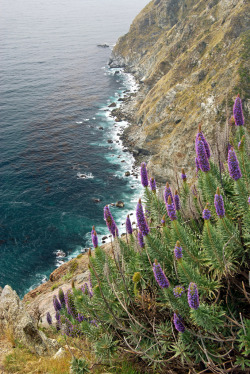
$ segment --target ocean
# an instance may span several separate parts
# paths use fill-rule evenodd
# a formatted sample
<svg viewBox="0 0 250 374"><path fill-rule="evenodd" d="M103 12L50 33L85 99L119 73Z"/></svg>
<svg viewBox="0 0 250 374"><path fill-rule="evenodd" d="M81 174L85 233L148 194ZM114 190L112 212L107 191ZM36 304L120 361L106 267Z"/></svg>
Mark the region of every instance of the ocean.
<svg viewBox="0 0 250 374"><path fill-rule="evenodd" d="M127 90L136 91L137 86L132 76L119 69L109 69L107 63L113 46L119 37L127 32L133 19L149 0L43 0L2 0L0 4L0 148L1 152L0 167L0 287L8 284L14 288L21 297L28 291L47 279L49 275L57 266L80 253L83 249L91 246L91 229L94 224L101 243L102 236L109 234L103 218L103 206L121 200L125 202L125 208L110 207L121 233L125 231L124 223L127 214L134 212L137 199L141 192L139 179L124 176L126 171L131 171L133 156L124 150L118 136L127 125L125 121L116 123L110 115L110 103L115 102L120 105L119 99L125 95ZM58 251L63 251L66 257L58 257ZM97 47L106 43L110 48Z"/></svg>

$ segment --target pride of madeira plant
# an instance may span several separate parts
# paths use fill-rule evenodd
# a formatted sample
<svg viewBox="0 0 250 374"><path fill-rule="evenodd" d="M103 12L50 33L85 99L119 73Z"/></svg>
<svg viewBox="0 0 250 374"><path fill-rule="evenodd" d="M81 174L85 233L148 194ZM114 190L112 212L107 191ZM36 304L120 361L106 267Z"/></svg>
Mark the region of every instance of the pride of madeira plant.
<svg viewBox="0 0 250 374"><path fill-rule="evenodd" d="M126 221L126 240L119 238L117 227L108 206L104 207L104 217L108 227L114 238L110 255L99 246L95 229L91 230L95 251L88 256L92 283L79 289L74 288L63 297L61 290L60 299L54 298L54 304L57 314L57 326L69 335L85 335L92 344L97 355L103 363L123 351L164 373L171 369L179 373L217 373L238 372L250 366L250 324L249 320L250 304L249 265L250 220L249 203L249 162L246 151L246 136L241 101L237 96L233 110L235 126L230 129L231 133L227 150L227 162L220 162L218 167L211 159L211 150L200 127L195 141L197 181L192 187L183 168L180 177L182 186L173 191L167 182L163 200L158 196L154 177L149 180L145 162L141 166L141 178L144 189L144 198L139 200L136 208L137 230L133 232L129 216Z"/></svg>

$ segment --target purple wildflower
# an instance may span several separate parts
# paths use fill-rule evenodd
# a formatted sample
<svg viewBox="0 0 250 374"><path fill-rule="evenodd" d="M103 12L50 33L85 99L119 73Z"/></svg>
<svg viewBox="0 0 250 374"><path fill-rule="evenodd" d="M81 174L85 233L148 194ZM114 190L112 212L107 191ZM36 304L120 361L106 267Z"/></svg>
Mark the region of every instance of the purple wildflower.
<svg viewBox="0 0 250 374"><path fill-rule="evenodd" d="M180 298L184 292L185 291L184 288L185 287L183 287L179 285L177 286L173 289L174 296L177 298Z"/></svg>
<svg viewBox="0 0 250 374"><path fill-rule="evenodd" d="M54 295L53 298L53 302L54 308L56 312L60 310L62 307L59 301L60 300L58 300L56 295Z"/></svg>
<svg viewBox="0 0 250 374"><path fill-rule="evenodd" d="M184 182L185 182L187 178L185 172L184 168L182 168L182 172L181 177Z"/></svg>
<svg viewBox="0 0 250 374"><path fill-rule="evenodd" d="M203 211L202 215L204 220L209 220L211 217L211 213L209 209L208 210L208 205L209 205L207 202L206 206Z"/></svg>
<svg viewBox="0 0 250 374"><path fill-rule="evenodd" d="M52 318L50 313L48 311L46 317L46 318L49 325L52 325Z"/></svg>
<svg viewBox="0 0 250 374"><path fill-rule="evenodd" d="M104 208L104 218L106 222L107 226L109 230L113 236L113 237L117 237L119 235L117 226L116 225L112 215L108 206L107 204Z"/></svg>
<svg viewBox="0 0 250 374"><path fill-rule="evenodd" d="M143 239L143 236L141 232L140 231L139 229L138 234L138 242L140 247L142 248L146 247L145 246Z"/></svg>
<svg viewBox="0 0 250 374"><path fill-rule="evenodd" d="M146 164L144 161L141 165L141 182L143 187L147 187L148 185L148 177L147 173Z"/></svg>
<svg viewBox="0 0 250 374"><path fill-rule="evenodd" d="M155 262L153 265L153 270L154 276L158 284L161 288L168 288L170 285L169 281L163 271L160 265L160 263L159 265L156 259Z"/></svg>
<svg viewBox="0 0 250 374"><path fill-rule="evenodd" d="M97 234L95 230L95 229L94 225L92 228L91 235L92 241L94 248L97 248L98 246L98 239Z"/></svg>
<svg viewBox="0 0 250 374"><path fill-rule="evenodd" d="M179 241L177 241L174 249L174 254L176 259L178 260L182 258L183 257L182 248Z"/></svg>
<svg viewBox="0 0 250 374"><path fill-rule="evenodd" d="M215 196L214 201L215 208L217 215L221 218L223 218L225 215L224 203L223 198L220 194L220 191L218 186Z"/></svg>
<svg viewBox="0 0 250 374"><path fill-rule="evenodd" d="M200 169L204 172L208 172L210 170L210 166L206 151L203 141L202 142L201 137L199 137L197 143L196 142L196 147L197 157Z"/></svg>
<svg viewBox="0 0 250 374"><path fill-rule="evenodd" d="M165 227L166 223L165 216L164 214L161 220L162 226Z"/></svg>
<svg viewBox="0 0 250 374"><path fill-rule="evenodd" d="M127 233L131 235L133 232L132 225L130 220L130 216L128 215L127 214L126 225L126 229Z"/></svg>
<svg viewBox="0 0 250 374"><path fill-rule="evenodd" d="M174 203L173 204L171 198L169 195L168 200L167 209L168 215L172 222L173 221L177 219Z"/></svg>
<svg viewBox="0 0 250 374"><path fill-rule="evenodd" d="M228 165L229 173L232 179L233 179L236 181L242 177L241 171L240 169L238 160L235 152L233 148L231 148L228 153Z"/></svg>
<svg viewBox="0 0 250 374"><path fill-rule="evenodd" d="M56 311L55 316L57 322L61 321L60 320L60 312L58 311Z"/></svg>
<svg viewBox="0 0 250 374"><path fill-rule="evenodd" d="M150 187L151 189L155 194L156 190L156 183L155 178L151 177L153 178L150 178Z"/></svg>
<svg viewBox="0 0 250 374"><path fill-rule="evenodd" d="M189 285L188 292L188 303L191 309L198 309L199 305L199 298L197 286L195 283L191 282Z"/></svg>
<svg viewBox="0 0 250 374"><path fill-rule="evenodd" d="M77 321L81 323L85 318L84 317L81 313L78 313L77 317Z"/></svg>
<svg viewBox="0 0 250 374"><path fill-rule="evenodd" d="M176 211L179 211L180 209L180 200L177 189L175 192L174 199L174 203Z"/></svg>
<svg viewBox="0 0 250 374"><path fill-rule="evenodd" d="M165 188L164 195L164 199L166 206L168 203L168 199L169 195L171 197L171 201L173 201L173 198L171 189L168 182L167 181Z"/></svg>
<svg viewBox="0 0 250 374"><path fill-rule="evenodd" d="M234 103L233 109L233 113L235 121L235 125L238 126L243 126L244 124L244 120L242 106L242 102L238 93L238 95Z"/></svg>
<svg viewBox="0 0 250 374"><path fill-rule="evenodd" d="M66 306L65 305L65 302L64 293L62 289L60 288L58 292L58 297L62 307Z"/></svg>
<svg viewBox="0 0 250 374"><path fill-rule="evenodd" d="M183 323L183 320L181 316L175 313L174 314L174 325L177 331L183 333L185 331L185 327Z"/></svg>
<svg viewBox="0 0 250 374"><path fill-rule="evenodd" d="M78 314L76 310L76 308L74 302L74 296L72 291L70 290L68 290L65 295L65 299L67 311L67 313L76 319Z"/></svg>
<svg viewBox="0 0 250 374"><path fill-rule="evenodd" d="M59 310L58 312L57 310L55 315L56 321L56 327L57 331L59 331L61 327L61 318Z"/></svg>
<svg viewBox="0 0 250 374"><path fill-rule="evenodd" d="M198 173L200 169L199 162L198 163L198 159L196 156L195 160L196 168L196 173Z"/></svg>
<svg viewBox="0 0 250 374"><path fill-rule="evenodd" d="M139 201L137 205L136 212L137 224L139 228L139 229L143 236L146 236L149 232L150 231L144 215L143 209L141 201L141 199L139 199Z"/></svg>
<svg viewBox="0 0 250 374"><path fill-rule="evenodd" d="M248 199L248 203L250 206L250 195Z"/></svg>
<svg viewBox="0 0 250 374"><path fill-rule="evenodd" d="M211 155L210 150L210 149L209 145L204 136L201 129L201 124L199 124L198 127L198 134L196 136L196 143L195 141L196 149L196 153L198 156L198 147L199 137L202 142L203 142L205 150L206 155L208 159L209 159Z"/></svg>

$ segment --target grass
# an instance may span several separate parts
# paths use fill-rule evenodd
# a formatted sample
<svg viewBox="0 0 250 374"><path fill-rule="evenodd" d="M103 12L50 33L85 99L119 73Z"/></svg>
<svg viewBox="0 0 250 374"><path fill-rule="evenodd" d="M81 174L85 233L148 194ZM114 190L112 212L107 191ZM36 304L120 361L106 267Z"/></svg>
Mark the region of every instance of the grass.
<svg viewBox="0 0 250 374"><path fill-rule="evenodd" d="M29 374L33 373L42 374L68 374L70 368L71 354L67 351L64 356L59 359L56 359L48 357L42 357L32 354L28 349L21 347L17 347L14 351L5 357L4 364L4 368L7 373L12 373Z"/></svg>

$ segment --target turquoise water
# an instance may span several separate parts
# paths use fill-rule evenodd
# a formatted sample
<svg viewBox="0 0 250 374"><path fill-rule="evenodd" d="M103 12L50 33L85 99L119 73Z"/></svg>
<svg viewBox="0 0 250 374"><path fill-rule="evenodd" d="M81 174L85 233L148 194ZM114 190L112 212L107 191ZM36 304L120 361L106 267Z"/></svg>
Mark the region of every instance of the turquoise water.
<svg viewBox="0 0 250 374"><path fill-rule="evenodd" d="M134 210L135 201L140 193L139 181L124 176L125 171L130 170L133 160L132 156L124 152L116 134L127 124L121 122L115 128L114 121L109 115L108 104L122 96L127 88L136 89L132 77L123 73L108 69L107 64L111 49L97 47L98 44L114 45L119 36L127 32L130 24L135 16L146 4L146 0L73 0L69 1L49 0L38 1L28 0L3 0L0 4L0 113L0 147L1 151L0 170L0 205L1 209L0 222L0 287L9 284L22 296L28 290L46 279L52 270L60 264L55 252L62 249L67 255L66 260L90 245L90 228L95 225L100 238L108 233L103 218L103 206L124 199L126 207L122 210L112 207L112 211L122 233L126 214ZM107 139L113 139L114 143L109 144ZM93 199L101 199L97 204Z"/></svg>

